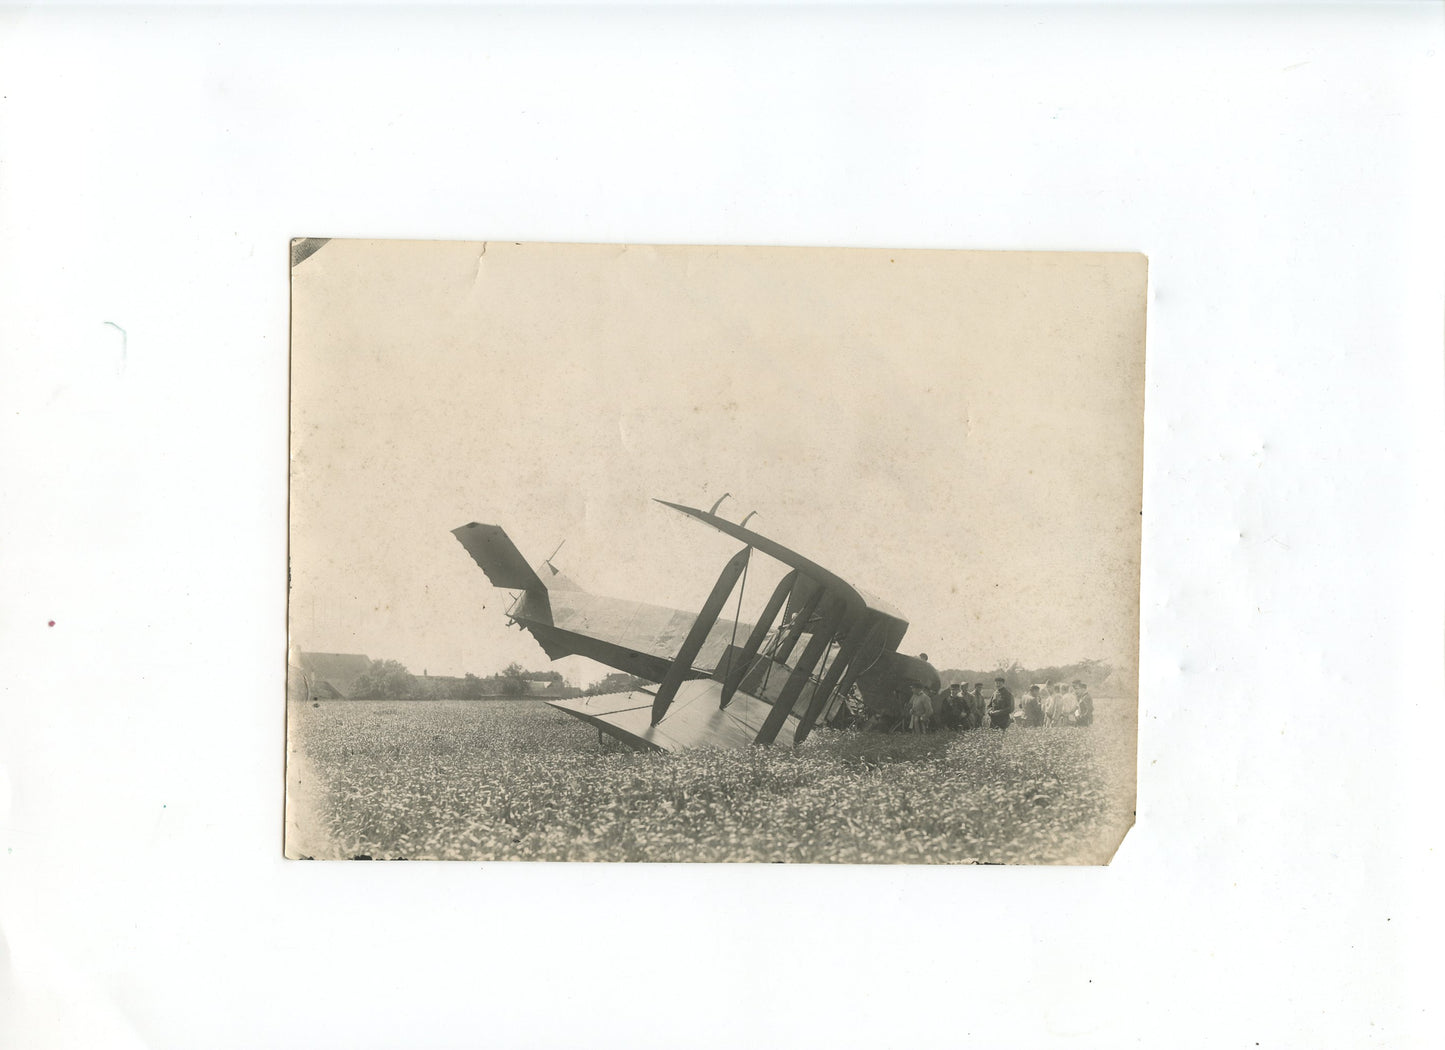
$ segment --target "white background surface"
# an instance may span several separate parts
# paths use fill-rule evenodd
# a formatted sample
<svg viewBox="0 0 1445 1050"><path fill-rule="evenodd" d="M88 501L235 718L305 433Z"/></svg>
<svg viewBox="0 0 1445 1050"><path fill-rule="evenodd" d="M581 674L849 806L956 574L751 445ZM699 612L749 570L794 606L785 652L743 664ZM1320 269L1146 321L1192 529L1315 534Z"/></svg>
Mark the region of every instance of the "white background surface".
<svg viewBox="0 0 1445 1050"><path fill-rule="evenodd" d="M0 13L0 683L0 1045L20 1047L865 1046L1410 1046L1441 1027L1433 1005L1440 825L1432 769L1442 726L1442 551L1442 20L1436 4L1277 9L963 9L677 12L7 9ZM298 235L1145 251L1151 259L1139 821L1111 868L1094 870L756 868L286 863L281 860L286 427L287 238Z"/></svg>

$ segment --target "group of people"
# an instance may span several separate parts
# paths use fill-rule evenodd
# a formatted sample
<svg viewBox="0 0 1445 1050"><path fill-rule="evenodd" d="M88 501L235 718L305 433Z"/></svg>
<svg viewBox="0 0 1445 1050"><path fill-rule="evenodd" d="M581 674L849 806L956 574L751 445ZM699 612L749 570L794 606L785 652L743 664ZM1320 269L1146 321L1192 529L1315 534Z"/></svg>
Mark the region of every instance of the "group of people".
<svg viewBox="0 0 1445 1050"><path fill-rule="evenodd" d="M1023 724L1032 726L1051 725L1088 725L1092 723L1094 714L1094 702L1086 684L1076 678L1072 683L1049 683L1031 686L1029 696L1025 698L1022 707Z"/></svg>
<svg viewBox="0 0 1445 1050"><path fill-rule="evenodd" d="M982 683L974 683L970 692L966 684L957 683L935 694L918 683L911 684L911 694L906 702L909 729L914 732L926 732L936 728L957 729L993 728L1004 730L1016 719L1024 726L1087 726L1093 722L1094 702L1085 683L1077 679L1070 683L1048 683L1032 685L1021 705L1017 703L1002 676L995 679L995 690L989 698L983 697Z"/></svg>

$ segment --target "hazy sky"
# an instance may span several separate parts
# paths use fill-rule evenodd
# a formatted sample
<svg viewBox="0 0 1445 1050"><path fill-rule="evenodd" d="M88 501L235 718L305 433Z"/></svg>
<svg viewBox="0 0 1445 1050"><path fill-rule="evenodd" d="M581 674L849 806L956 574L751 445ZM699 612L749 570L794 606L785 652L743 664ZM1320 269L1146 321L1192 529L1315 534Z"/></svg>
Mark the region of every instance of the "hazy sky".
<svg viewBox="0 0 1445 1050"><path fill-rule="evenodd" d="M513 659L534 670L552 667L530 636L504 626L507 595L492 588L449 530L471 521L502 525L534 564L566 540L555 563L589 590L688 608L699 606L737 543L652 502L652 496L705 508L727 490L721 513L771 535L900 608L912 623L901 649L928 653L935 666L991 667L1004 658L1035 666L1091 657L1136 664L1141 492L1145 262L1141 255L486 244L333 240L293 270L292 639L300 648L398 658L417 674L492 673ZM758 558L744 597L744 618L763 603L773 578ZM608 669L574 657L556 665L573 680L590 681Z"/></svg>

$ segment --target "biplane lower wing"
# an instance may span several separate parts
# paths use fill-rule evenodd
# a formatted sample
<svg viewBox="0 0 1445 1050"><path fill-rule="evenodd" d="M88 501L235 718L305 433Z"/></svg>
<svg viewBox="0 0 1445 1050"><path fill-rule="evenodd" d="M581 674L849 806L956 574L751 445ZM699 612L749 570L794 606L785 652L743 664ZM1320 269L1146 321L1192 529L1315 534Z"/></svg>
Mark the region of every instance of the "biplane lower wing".
<svg viewBox="0 0 1445 1050"><path fill-rule="evenodd" d="M743 692L736 693L726 708L720 707L723 683L711 678L684 682L668 709L666 718L655 725L651 724L653 695L643 690L599 696L549 701L550 706L588 722L609 735L641 749L673 750L700 747L741 748L753 744L773 705ZM790 713L776 742L792 744L799 720Z"/></svg>

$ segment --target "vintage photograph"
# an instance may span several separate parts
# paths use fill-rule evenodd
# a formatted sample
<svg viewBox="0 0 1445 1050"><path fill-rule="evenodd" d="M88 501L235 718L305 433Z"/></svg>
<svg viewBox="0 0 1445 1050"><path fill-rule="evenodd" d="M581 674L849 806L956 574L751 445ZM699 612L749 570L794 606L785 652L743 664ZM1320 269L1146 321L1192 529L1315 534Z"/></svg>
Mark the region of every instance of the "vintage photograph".
<svg viewBox="0 0 1445 1050"><path fill-rule="evenodd" d="M310 238L292 241L291 428L285 855L293 859L1090 864L1108 863L1134 820L1147 262L1141 254L375 241Z"/></svg>

